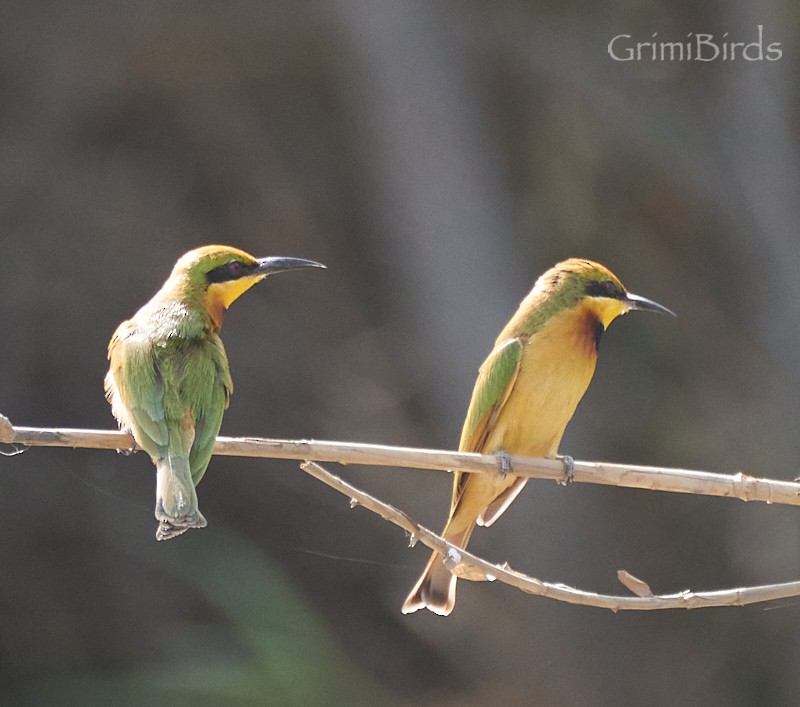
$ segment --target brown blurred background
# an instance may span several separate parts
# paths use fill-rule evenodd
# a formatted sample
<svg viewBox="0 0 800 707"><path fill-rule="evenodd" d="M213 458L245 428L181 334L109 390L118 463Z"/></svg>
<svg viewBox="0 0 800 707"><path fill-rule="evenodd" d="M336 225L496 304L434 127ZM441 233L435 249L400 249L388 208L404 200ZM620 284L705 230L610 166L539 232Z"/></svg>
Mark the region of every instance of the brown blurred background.
<svg viewBox="0 0 800 707"><path fill-rule="evenodd" d="M210 242L233 244L259 255L291 255L321 260L329 271L280 275L234 305L223 332L237 389L223 425L223 434L328 439L454 448L479 363L539 273L565 256L592 257L611 267L630 289L675 309L678 320L638 314L615 323L604 341L596 377L561 446L576 458L689 467L791 479L800 472L800 278L798 120L798 6L783 2L424 2L398 1L171 3L6 1L0 8L0 411L22 426L113 427L102 391L106 343L116 325L152 296L182 252ZM428 555L422 546L410 551L401 532L314 481L290 462L215 457L198 491L210 527L165 544L154 541L153 470L146 457L87 450L37 449L0 461L0 702L11 705L273 705L392 704L734 705L795 704L800 693L800 600L736 609L615 614L531 597L499 584L463 584L453 616L400 615L400 605ZM541 578L621 594L614 572L623 567L664 592L788 581L800 578L800 517L794 508L591 486L533 482L501 521L474 537L474 550ZM779 62L616 62L606 46L616 34L677 41L694 31L750 43L759 26L784 52ZM447 511L450 479L441 473L347 467L342 474L438 529Z"/></svg>

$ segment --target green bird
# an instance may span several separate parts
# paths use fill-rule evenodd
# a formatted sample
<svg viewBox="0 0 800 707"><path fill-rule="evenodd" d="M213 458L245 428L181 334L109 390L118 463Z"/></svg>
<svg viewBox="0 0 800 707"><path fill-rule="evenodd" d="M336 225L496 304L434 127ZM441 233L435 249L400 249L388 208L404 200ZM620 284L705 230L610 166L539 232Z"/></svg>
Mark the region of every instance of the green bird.
<svg viewBox="0 0 800 707"><path fill-rule="evenodd" d="M159 521L156 538L162 540L173 538L191 528L204 528L208 523L199 510L195 487L205 473L233 388L227 356L219 335L225 312L233 301L270 274L293 269L325 266L315 261L288 257L256 258L241 250L229 246L209 245L188 252L177 261L170 276L155 296L129 320L122 322L113 335L108 348L110 367L105 379L106 396L120 427L130 431L139 447L149 454L157 470L155 518Z"/></svg>
<svg viewBox="0 0 800 707"><path fill-rule="evenodd" d="M537 457L556 457L561 438L594 374L600 337L615 318L632 310L674 313L649 299L627 292L617 277L601 264L587 260L571 259L561 262L543 274L498 337L495 346L480 369L461 434L459 451ZM449 517L441 536L456 546L465 548L476 525L489 526L500 517L528 481L512 474L500 475L456 473L454 478ZM441 555L434 551L425 569L402 607L403 614L426 608L439 615L448 615L455 606L456 578L443 563Z"/></svg>

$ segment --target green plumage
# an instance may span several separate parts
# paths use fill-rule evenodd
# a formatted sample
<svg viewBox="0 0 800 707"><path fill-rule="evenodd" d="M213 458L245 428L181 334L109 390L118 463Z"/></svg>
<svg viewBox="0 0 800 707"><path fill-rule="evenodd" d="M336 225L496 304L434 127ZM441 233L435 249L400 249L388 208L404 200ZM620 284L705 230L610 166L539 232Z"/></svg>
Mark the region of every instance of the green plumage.
<svg viewBox="0 0 800 707"><path fill-rule="evenodd" d="M199 512L195 487L206 471L233 387L224 347L204 309L180 303L155 301L143 307L132 320L122 323L109 345L110 368L109 377L113 382L118 400L123 402L127 413L118 414L118 405L114 404L114 412L123 425L130 428L139 446L150 455L159 472L159 498L155 514L160 522L159 539L166 539L190 527L202 527L206 521Z"/></svg>
<svg viewBox="0 0 800 707"><path fill-rule="evenodd" d="M316 262L293 258L266 258L258 260L243 251L226 246L208 246L188 252L176 264L170 277L156 295L129 320L119 326L109 345L110 368L106 378L106 391L114 414L122 427L130 430L140 448L149 454L157 470L155 515L159 521L158 540L169 539L192 527L205 527L206 521L199 511L195 487L204 475L233 389L226 353L218 333L227 307L239 296L270 273L303 267L325 267Z"/></svg>
<svg viewBox="0 0 800 707"><path fill-rule="evenodd" d="M513 387L514 382L519 372L523 351L523 342L519 339L510 339L494 349L480 367L473 398L468 411L459 446L460 451L482 452L487 435L494 426L497 417ZM455 471L455 479L450 509L455 509L469 475Z"/></svg>
<svg viewBox="0 0 800 707"><path fill-rule="evenodd" d="M114 378L120 395L127 400L132 419L128 420L140 447L156 460L170 455L190 457L192 478L195 484L202 478L211 456L211 452L233 389L227 358L220 337L208 328L198 330L178 320L167 334L162 325L164 313L156 311L150 316L142 311L135 321L126 322L111 342L109 358L118 365L113 367Z"/></svg>
<svg viewBox="0 0 800 707"><path fill-rule="evenodd" d="M482 447L480 438L485 437L484 430L492 427L496 413L502 406L512 387L514 380L518 374L523 352L523 343L519 338L510 339L494 349L480 368L473 401L469 408L467 418L463 427L460 448L464 450L477 451Z"/></svg>

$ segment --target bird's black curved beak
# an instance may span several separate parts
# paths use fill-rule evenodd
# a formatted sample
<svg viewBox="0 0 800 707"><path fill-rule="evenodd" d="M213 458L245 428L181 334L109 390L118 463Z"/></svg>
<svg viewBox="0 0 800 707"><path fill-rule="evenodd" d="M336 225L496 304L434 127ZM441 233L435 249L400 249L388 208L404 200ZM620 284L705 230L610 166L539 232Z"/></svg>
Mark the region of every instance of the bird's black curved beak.
<svg viewBox="0 0 800 707"><path fill-rule="evenodd" d="M277 256L260 258L255 273L258 274L268 275L278 272L310 267L321 268L327 268L324 264L314 261L301 258Z"/></svg>
<svg viewBox="0 0 800 707"><path fill-rule="evenodd" d="M654 301L644 297L630 293L626 293L625 300L629 305L631 310L637 310L658 312L671 315L672 316L677 316L673 311L662 305Z"/></svg>

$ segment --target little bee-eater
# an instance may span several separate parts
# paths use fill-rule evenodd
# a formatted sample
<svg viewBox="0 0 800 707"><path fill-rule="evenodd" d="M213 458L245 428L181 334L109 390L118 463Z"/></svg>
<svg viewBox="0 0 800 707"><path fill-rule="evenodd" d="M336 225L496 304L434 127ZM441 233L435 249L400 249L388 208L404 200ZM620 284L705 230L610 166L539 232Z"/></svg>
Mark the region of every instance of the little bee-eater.
<svg viewBox="0 0 800 707"><path fill-rule="evenodd" d="M233 388L227 357L219 333L226 309L242 294L270 274L300 268L325 266L314 261L288 257L256 258L241 250L229 246L211 245L190 251L179 259L161 290L129 320L123 322L114 333L108 348L110 367L105 380L106 395L120 427L131 432L138 446L150 455L157 471L155 516L159 523L156 538L161 541L180 535L188 529L205 527L207 522L199 510L195 487L206 470Z"/></svg>
<svg viewBox="0 0 800 707"><path fill-rule="evenodd" d="M628 293L616 276L597 262L572 258L554 266L540 277L495 342L495 346L479 371L459 443L459 451L537 457L555 457L563 434L595 371L597 348L603 332L616 317L632 310L673 312L649 299ZM450 514L441 536L454 545L465 548L476 525L490 526L506 509L528 481L515 475L455 473ZM455 603L456 578L447 568L436 551L401 609L406 614L424 607L439 615L450 615Z"/></svg>

